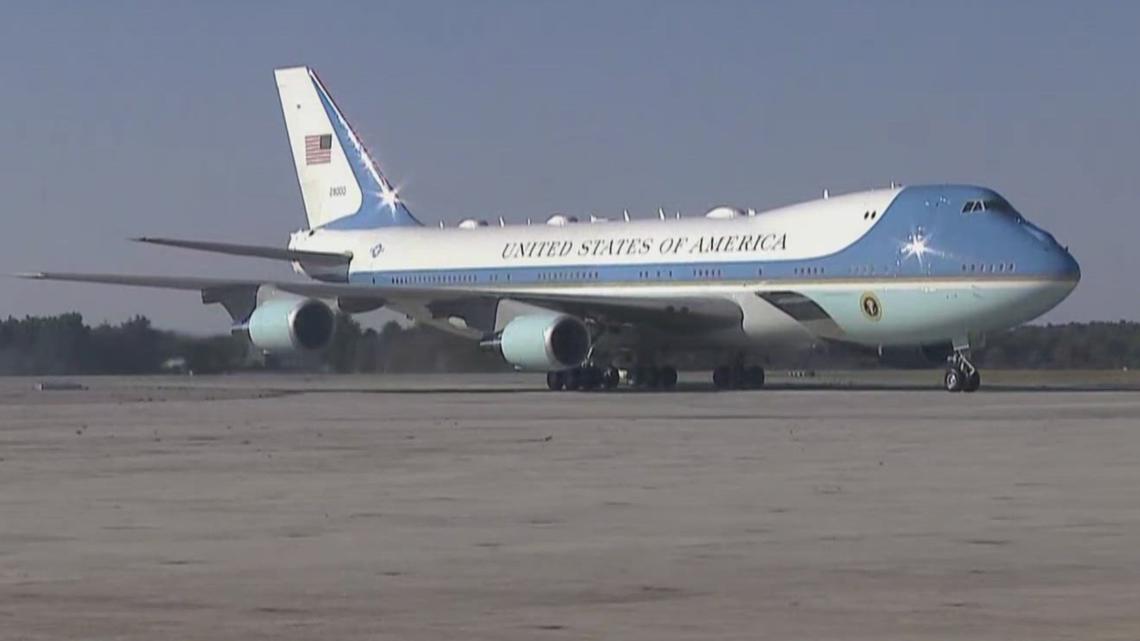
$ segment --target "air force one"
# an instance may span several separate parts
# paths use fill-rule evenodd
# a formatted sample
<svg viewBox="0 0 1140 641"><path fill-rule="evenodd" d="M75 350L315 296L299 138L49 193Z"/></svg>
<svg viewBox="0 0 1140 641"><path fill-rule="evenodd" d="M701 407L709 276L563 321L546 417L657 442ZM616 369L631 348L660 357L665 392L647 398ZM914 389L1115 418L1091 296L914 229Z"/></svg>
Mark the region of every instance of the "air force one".
<svg viewBox="0 0 1140 641"><path fill-rule="evenodd" d="M275 70L280 101L309 227L292 234L286 248L193 240L138 238L141 242L201 251L288 261L308 282L45 272L24 277L200 291L204 303L220 303L257 348L270 352L322 350L333 337L336 311L358 313L386 307L419 322L478 342L521 370L545 371L550 389L607 389L622 384L668 389L677 383L676 357L696 351L714 365L713 382L720 389L749 389L763 386L765 358L793 346L832 341L882 350L906 347L947 363L943 383L948 391L975 391L981 377L969 354L987 335L1032 320L1060 303L1080 281L1079 264L1050 234L1028 221L1004 198L988 188L963 185L906 186L837 195L762 212L719 206L702 217L578 221L558 214L541 224L507 225L470 219L450 228L425 227L413 216L311 68L300 67Z"/></svg>

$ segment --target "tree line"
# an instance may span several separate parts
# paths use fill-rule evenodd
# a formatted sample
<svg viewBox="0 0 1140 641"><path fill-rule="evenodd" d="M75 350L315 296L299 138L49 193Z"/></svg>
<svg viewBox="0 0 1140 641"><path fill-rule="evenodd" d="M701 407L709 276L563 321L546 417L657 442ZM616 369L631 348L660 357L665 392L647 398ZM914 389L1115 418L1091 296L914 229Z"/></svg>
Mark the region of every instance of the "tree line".
<svg viewBox="0 0 1140 641"><path fill-rule="evenodd" d="M339 315L334 340L325 352L306 358L266 358L242 335L192 336L153 327L149 319L139 316L117 325L88 326L78 312L55 316L0 320L0 375L146 374L172 370L207 374L258 369L297 369L346 373L455 372L490 372L511 370L496 353L479 348L474 342L428 328L389 322L379 330L364 327L347 315ZM1140 367L1140 323L1120 321L1025 326L991 336L975 356L979 365L989 368L1119 369ZM821 345L768 366L796 368L911 366L937 366L938 356L905 350L889 358L872 350L852 349L837 345Z"/></svg>
<svg viewBox="0 0 1140 641"><path fill-rule="evenodd" d="M481 349L473 342L422 327L405 327L390 321L378 331L363 327L348 315L339 315L332 344L323 352L306 357L266 357L240 333L201 337L155 328L147 318L138 316L117 325L88 326L77 312L57 316L13 318L0 321L0 375L146 374L173 371L206 374L248 370L289 369L350 373L365 372L505 371L510 369L498 355Z"/></svg>

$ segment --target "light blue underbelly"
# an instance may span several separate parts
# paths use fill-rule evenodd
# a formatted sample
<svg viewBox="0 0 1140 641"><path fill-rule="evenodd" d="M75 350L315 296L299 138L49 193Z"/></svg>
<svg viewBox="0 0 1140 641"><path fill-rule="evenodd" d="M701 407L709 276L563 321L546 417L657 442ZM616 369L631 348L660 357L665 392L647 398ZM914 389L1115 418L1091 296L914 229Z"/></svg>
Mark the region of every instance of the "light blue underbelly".
<svg viewBox="0 0 1140 641"><path fill-rule="evenodd" d="M892 283L888 281L878 285L869 283L865 287L845 286L838 288L822 287L803 292L820 306L836 323L844 340L871 345L901 345L949 340L974 334L1007 329L1036 318L1053 307L1068 295L1075 283L1055 281L959 282L954 283L914 284ZM867 298L873 299L874 304L867 303Z"/></svg>

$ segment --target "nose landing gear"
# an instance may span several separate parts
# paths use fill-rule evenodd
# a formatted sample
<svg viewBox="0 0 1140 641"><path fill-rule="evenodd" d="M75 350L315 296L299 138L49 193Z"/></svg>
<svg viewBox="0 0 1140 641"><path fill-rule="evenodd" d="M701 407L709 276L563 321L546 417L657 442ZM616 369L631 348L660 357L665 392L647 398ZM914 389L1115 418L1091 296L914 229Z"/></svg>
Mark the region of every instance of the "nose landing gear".
<svg viewBox="0 0 1140 641"><path fill-rule="evenodd" d="M970 361L968 350L956 350L947 360L947 366L944 376L944 385L947 391L954 392L974 392L979 389L981 381L980 373L976 366Z"/></svg>

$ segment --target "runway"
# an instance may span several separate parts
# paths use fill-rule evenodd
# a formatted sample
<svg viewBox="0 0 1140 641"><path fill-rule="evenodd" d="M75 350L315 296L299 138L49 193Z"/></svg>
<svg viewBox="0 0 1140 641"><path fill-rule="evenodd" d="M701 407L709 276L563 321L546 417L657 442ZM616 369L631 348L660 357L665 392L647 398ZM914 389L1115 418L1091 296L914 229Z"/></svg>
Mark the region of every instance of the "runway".
<svg viewBox="0 0 1140 641"><path fill-rule="evenodd" d="M937 391L937 371L846 385L831 379L774 380L774 390L714 393L690 382L678 393L549 393L534 376L87 378L85 391L36 392L33 379L0 379L0 639L608 639L1132 639L1140 628L1140 393L1107 389L1115 384L1053 375L967 395Z"/></svg>

